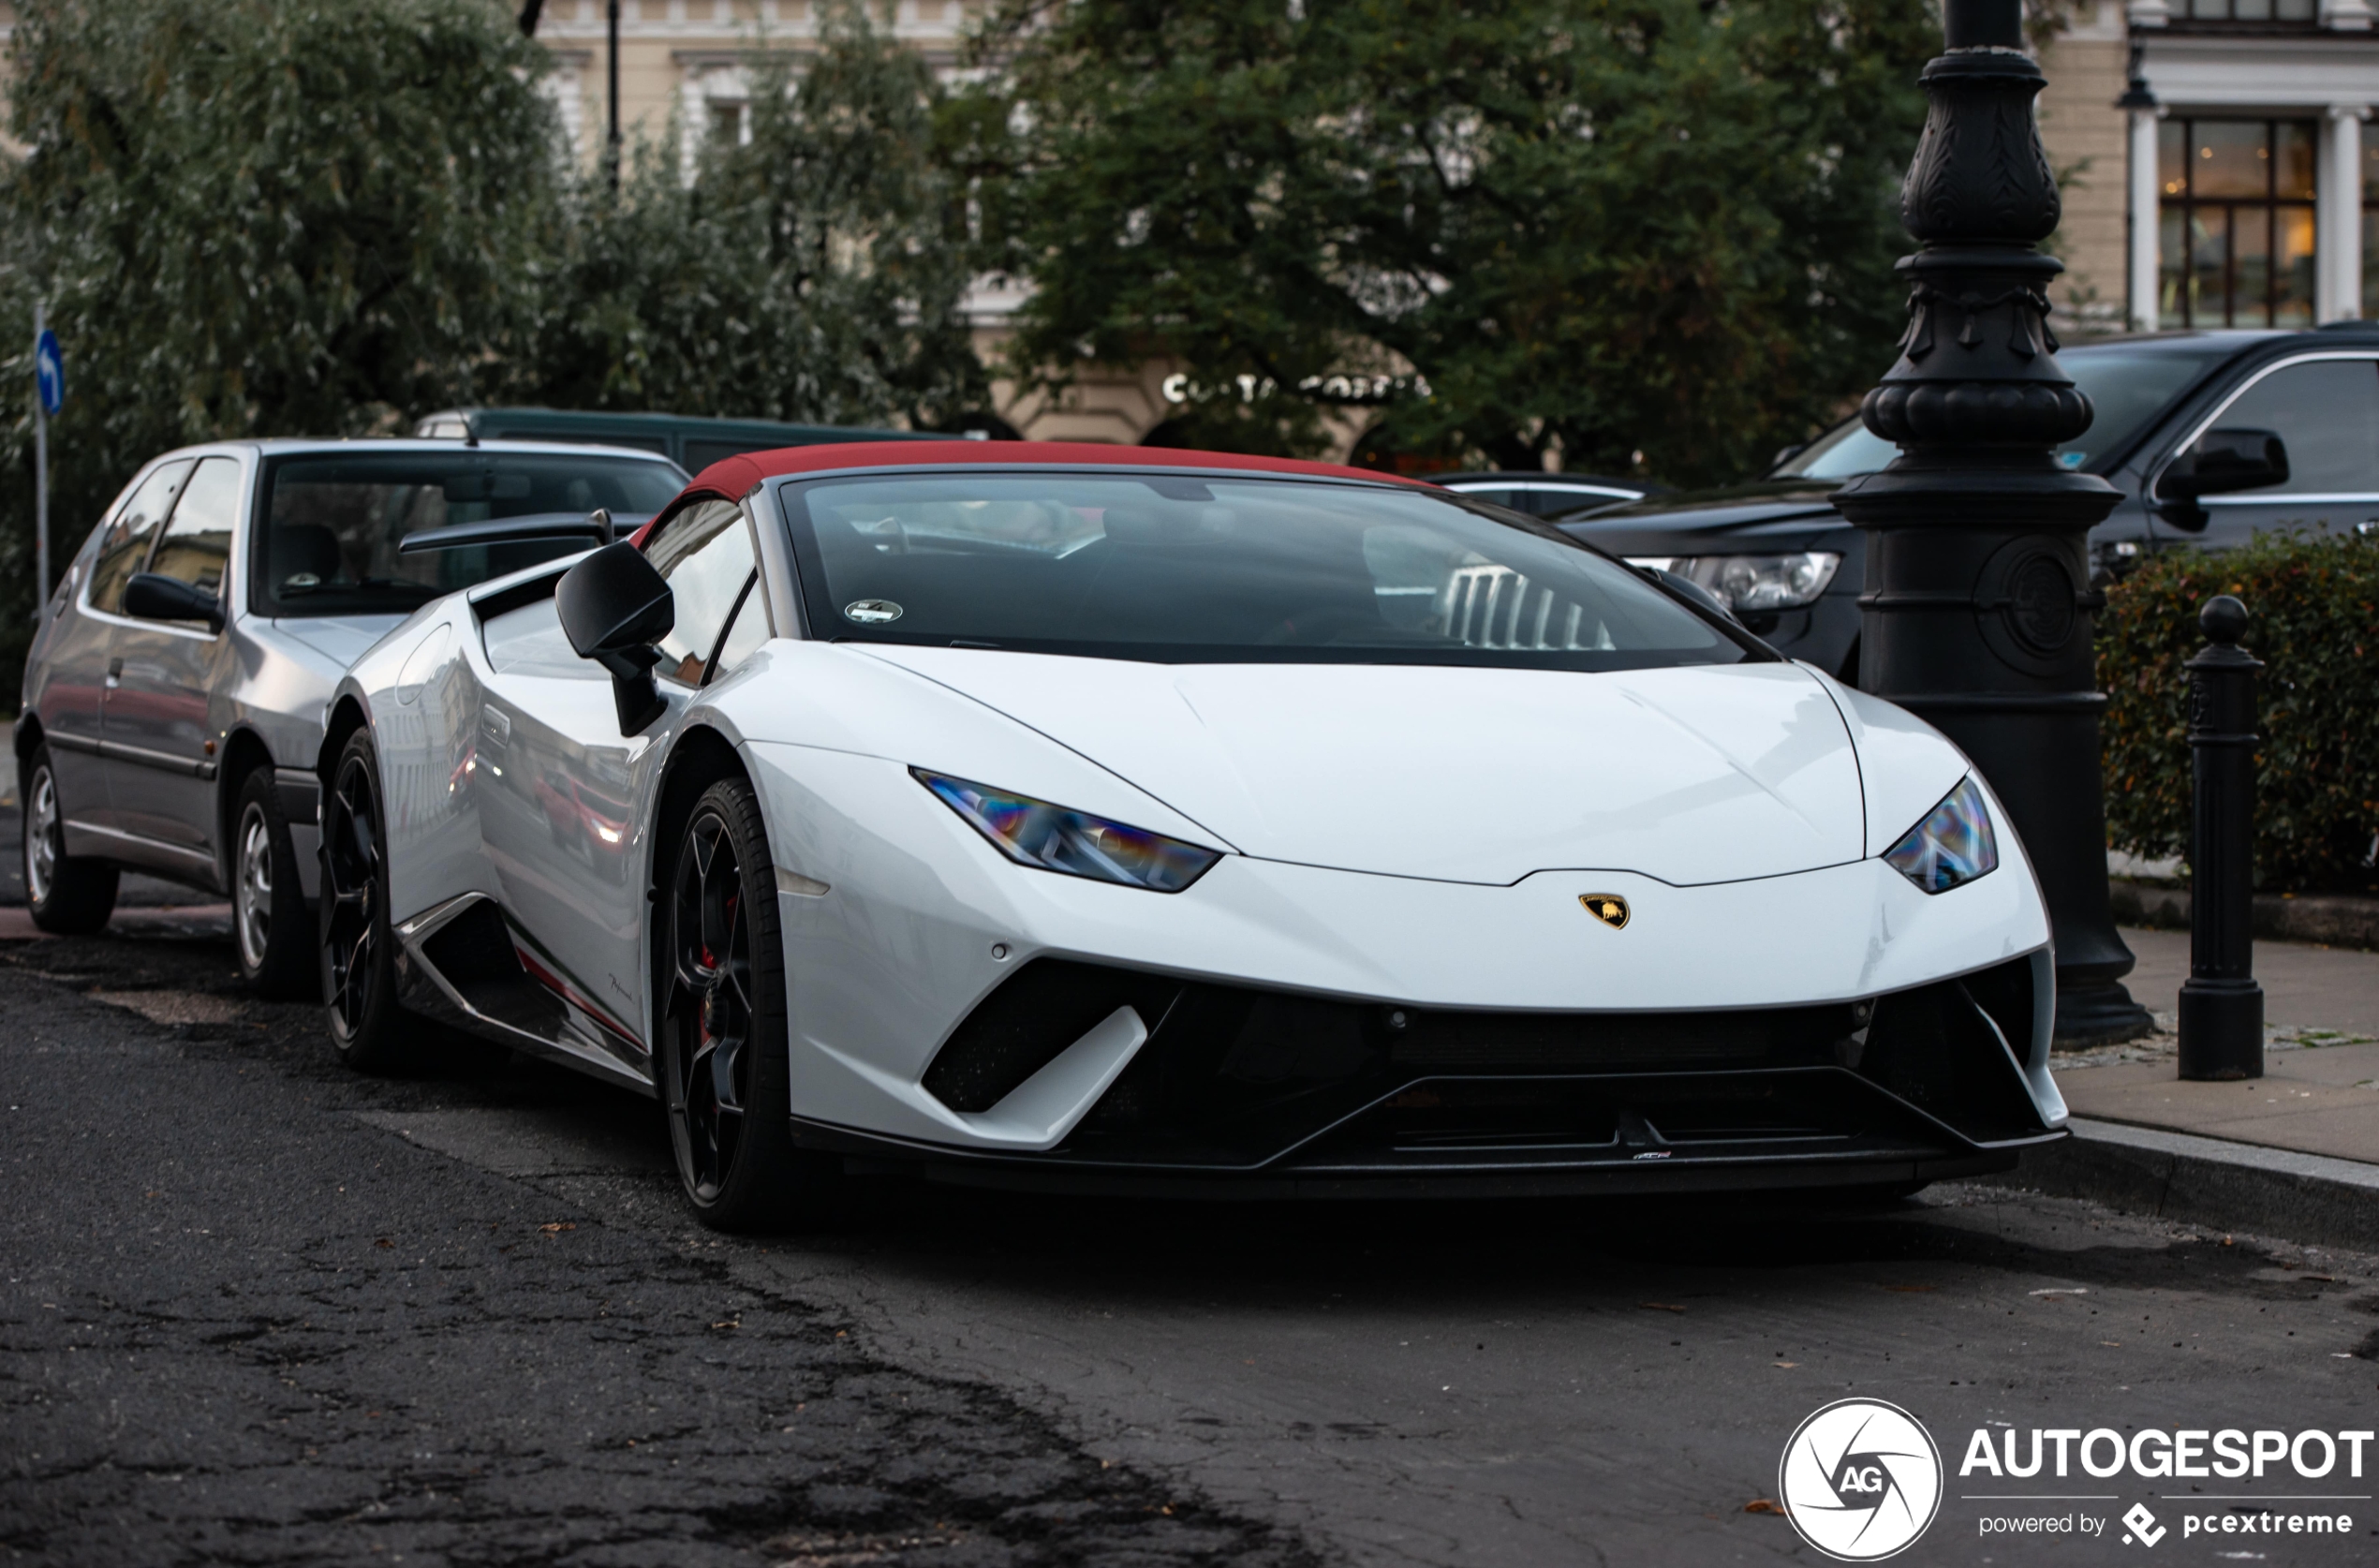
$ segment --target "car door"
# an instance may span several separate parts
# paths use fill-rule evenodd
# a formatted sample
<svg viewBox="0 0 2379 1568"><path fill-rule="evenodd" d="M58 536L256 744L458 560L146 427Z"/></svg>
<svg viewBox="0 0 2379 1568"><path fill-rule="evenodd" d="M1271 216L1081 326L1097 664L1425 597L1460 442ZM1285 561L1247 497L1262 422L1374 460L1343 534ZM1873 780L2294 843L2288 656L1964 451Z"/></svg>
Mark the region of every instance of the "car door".
<svg viewBox="0 0 2379 1568"><path fill-rule="evenodd" d="M197 620L165 622L123 616L114 627L100 737L117 832L125 836L123 857L186 877L214 872L219 832L215 796L218 734L213 709L231 655L228 631ZM220 598L246 489L242 465L235 457L211 456L199 461L181 491L144 570L185 583Z"/></svg>
<svg viewBox="0 0 2379 1568"><path fill-rule="evenodd" d="M36 699L50 744L70 853L117 857L116 818L101 747L104 696L115 677L112 658L125 583L145 566L158 530L180 495L194 464L187 458L161 463L143 479L95 542L82 585L70 610L54 625L44 658L44 686Z"/></svg>
<svg viewBox="0 0 2379 1568"><path fill-rule="evenodd" d="M2256 375L2191 430L2181 451L2209 430L2253 429L2279 435L2285 447L2291 477L2281 485L2200 498L2205 521L2202 530L2188 532L2186 513L2165 507L2159 525L2179 525L2179 538L2211 548L2236 547L2261 531L2351 531L2379 516L2379 356L2327 352L2283 362Z"/></svg>
<svg viewBox="0 0 2379 1568"><path fill-rule="evenodd" d="M478 743L490 766L480 826L525 962L543 968L538 977L568 1002L588 1043L643 1052L647 1025L643 956L647 908L642 880L648 851L649 805L659 762L687 702L709 675L712 657L755 573L755 555L748 523L732 501L699 501L667 520L647 543L646 554L674 592L676 619L655 674L670 707L665 717L635 736L620 736L610 682L598 666L571 656L548 599L489 624L487 649L491 668Z"/></svg>

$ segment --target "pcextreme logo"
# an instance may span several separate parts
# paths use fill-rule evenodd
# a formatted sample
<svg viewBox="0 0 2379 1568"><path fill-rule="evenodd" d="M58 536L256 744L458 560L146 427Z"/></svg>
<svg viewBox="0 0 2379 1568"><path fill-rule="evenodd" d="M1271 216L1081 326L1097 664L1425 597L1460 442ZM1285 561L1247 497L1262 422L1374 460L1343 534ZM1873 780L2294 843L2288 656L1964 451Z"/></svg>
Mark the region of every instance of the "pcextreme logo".
<svg viewBox="0 0 2379 1568"><path fill-rule="evenodd" d="M1898 1406L1869 1399L1844 1399L1823 1407L1805 1419L1787 1441L1780 1465L1778 1492L1793 1528L1816 1550L1839 1561L1863 1562L1890 1558L1919 1539L1936 1516L1943 1492L1943 1466L1938 1450L1924 1425Z"/></svg>

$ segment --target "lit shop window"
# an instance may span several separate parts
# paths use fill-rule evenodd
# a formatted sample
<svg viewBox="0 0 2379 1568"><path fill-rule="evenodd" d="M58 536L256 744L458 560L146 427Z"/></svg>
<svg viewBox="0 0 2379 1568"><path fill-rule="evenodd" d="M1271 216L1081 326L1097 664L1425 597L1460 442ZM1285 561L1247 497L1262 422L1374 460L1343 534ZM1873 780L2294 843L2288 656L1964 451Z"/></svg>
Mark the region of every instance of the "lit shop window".
<svg viewBox="0 0 2379 1568"><path fill-rule="evenodd" d="M2173 6L2172 18L2175 22L2232 22L2262 26L2276 23L2310 26L2316 21L2315 0L2186 0L2185 4Z"/></svg>
<svg viewBox="0 0 2379 1568"><path fill-rule="evenodd" d="M2160 231L2160 318L2165 326L2309 327L2313 321L2315 122L2308 120L2201 120L2175 118L2159 125Z"/></svg>

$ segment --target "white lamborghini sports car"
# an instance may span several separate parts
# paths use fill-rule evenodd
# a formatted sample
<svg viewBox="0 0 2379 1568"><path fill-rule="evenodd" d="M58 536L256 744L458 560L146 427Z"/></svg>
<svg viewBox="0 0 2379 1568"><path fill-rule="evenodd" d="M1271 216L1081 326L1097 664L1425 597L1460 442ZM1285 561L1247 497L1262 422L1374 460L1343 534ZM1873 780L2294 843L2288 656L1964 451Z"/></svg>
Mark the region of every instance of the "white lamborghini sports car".
<svg viewBox="0 0 2379 1568"><path fill-rule="evenodd" d="M1171 451L953 442L818 447L731 459L707 470L635 538L433 601L363 656L335 693L323 752L323 980L336 1048L365 1069L396 1062L428 1015L659 1096L689 1201L714 1225L754 1226L813 1204L850 1166L1012 1185L1296 1194L1909 1185L2012 1164L2017 1146L2061 1135L2065 1112L2046 1068L2052 1003L2048 919L2025 854L1965 756L1919 720L1776 655L1690 587L1593 553L1537 521L1426 485L1317 465Z"/></svg>

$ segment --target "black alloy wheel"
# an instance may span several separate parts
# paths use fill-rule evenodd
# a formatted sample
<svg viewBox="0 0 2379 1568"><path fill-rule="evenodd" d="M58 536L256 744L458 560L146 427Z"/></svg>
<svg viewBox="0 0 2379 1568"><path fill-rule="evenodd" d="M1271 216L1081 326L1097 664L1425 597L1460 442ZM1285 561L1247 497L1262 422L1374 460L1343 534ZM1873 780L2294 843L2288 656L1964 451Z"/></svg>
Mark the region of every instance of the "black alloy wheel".
<svg viewBox="0 0 2379 1568"><path fill-rule="evenodd" d="M795 1147L791 1130L784 969L773 869L755 796L739 777L714 783L698 800L682 833L664 902L659 1085L683 1191L703 1224L730 1232L765 1229L814 1216L832 1182L832 1165Z"/></svg>
<svg viewBox="0 0 2379 1568"><path fill-rule="evenodd" d="M359 731L346 743L323 806L319 954L327 1022L334 1051L343 1062L362 1072L385 1072L406 1064L412 1053L403 1039L407 1019L396 1004L393 945L387 907L385 827L381 818L377 756L368 731Z"/></svg>

